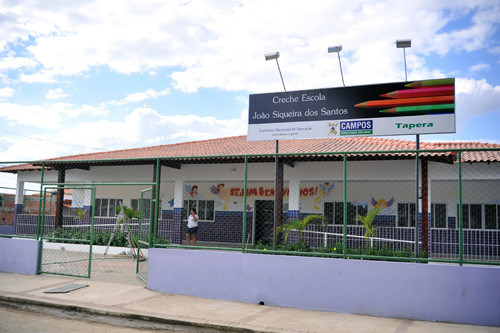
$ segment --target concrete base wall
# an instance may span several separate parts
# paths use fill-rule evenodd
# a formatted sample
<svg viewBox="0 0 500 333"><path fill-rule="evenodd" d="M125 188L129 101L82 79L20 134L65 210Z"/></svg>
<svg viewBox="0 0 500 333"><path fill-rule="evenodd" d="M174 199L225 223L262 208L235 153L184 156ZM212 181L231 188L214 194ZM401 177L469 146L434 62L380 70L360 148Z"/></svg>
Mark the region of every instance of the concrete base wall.
<svg viewBox="0 0 500 333"><path fill-rule="evenodd" d="M154 291L252 303L263 302L267 305L408 319L500 326L500 267L463 267L452 265L420 264L389 262L250 254L231 252L150 248L148 268L148 288Z"/></svg>
<svg viewBox="0 0 500 333"><path fill-rule="evenodd" d="M39 260L39 241L32 239L4 238L0 238L0 271L4 272L31 275L37 275L37 267Z"/></svg>

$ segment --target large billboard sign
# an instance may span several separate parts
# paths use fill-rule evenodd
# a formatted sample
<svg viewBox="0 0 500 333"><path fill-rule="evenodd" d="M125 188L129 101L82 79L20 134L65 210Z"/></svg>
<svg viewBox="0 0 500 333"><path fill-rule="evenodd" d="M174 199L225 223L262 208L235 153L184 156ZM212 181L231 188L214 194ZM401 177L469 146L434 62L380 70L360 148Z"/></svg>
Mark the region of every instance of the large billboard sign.
<svg viewBox="0 0 500 333"><path fill-rule="evenodd" d="M334 88L259 94L250 95L249 104L248 141L346 137L351 136L380 136L449 133L455 133L455 99L454 78L441 79Z"/></svg>

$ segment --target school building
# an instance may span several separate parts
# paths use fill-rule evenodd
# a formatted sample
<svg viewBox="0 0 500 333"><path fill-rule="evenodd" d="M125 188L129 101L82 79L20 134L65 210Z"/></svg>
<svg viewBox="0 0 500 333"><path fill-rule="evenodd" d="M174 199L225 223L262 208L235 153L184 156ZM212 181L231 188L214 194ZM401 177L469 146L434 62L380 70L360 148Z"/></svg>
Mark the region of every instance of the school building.
<svg viewBox="0 0 500 333"><path fill-rule="evenodd" d="M159 184L157 231L158 236L175 244L183 244L187 214L190 208L196 208L201 222L197 241L218 246L265 243L272 241L274 219L281 223L312 214L321 214L327 217L330 226L321 233L310 230L307 238L311 245L317 247L338 242L343 231L345 215L349 238L353 246L362 243L363 228L357 217L366 214L373 206L384 208L376 218L377 238L382 243L400 248L412 245L417 236L430 256L454 256L458 253L459 203L462 203L464 253L471 259L499 260L500 256L500 145L484 143L421 143L417 178L415 156L415 142L373 137L355 137L332 139L286 140L279 142L279 157L276 161L276 143L272 141L247 141L246 136L233 137L141 148L60 157L26 164L3 167L0 172L17 174L13 233L24 233L28 226L36 224L37 214L26 214L23 190L27 184L67 184L72 190L71 206L94 211L96 225L113 225L116 221L116 209L121 203L138 209L142 191L151 187L148 183ZM71 226L70 214L45 216L54 225ZM85 189L73 188L79 185L90 186L96 185L95 203ZM415 229L418 217L417 235Z"/></svg>

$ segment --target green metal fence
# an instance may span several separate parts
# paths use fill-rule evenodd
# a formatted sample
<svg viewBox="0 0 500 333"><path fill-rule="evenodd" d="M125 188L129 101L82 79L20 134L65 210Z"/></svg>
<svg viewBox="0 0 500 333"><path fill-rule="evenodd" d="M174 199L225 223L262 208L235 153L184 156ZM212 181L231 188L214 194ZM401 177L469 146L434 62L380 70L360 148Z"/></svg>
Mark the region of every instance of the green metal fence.
<svg viewBox="0 0 500 333"><path fill-rule="evenodd" d="M3 237L15 236L36 237L43 211L65 228L76 228L70 221L76 208L87 208L95 214L95 224L100 231L110 231L116 220L116 207L123 205L140 209L143 204L148 205L152 223L144 219L130 224L130 231L138 241L138 246L145 250L150 247L185 247L187 212L194 207L199 217L196 248L279 254L322 256L347 259L361 258L421 262L447 262L459 264L498 264L500 260L500 149L484 149L418 150L418 175L416 167L416 150L369 151L209 156L180 156L176 157L108 160L69 160L1 163L0 183L3 205L0 210L7 218L0 228ZM69 193L48 193L44 203L34 204L47 186L91 186L97 187L95 205L77 189ZM137 262L137 273L146 277L145 263ZM148 198L141 196L141 191L152 188ZM44 233L51 232L51 226L44 223ZM26 195L27 189L39 192Z"/></svg>

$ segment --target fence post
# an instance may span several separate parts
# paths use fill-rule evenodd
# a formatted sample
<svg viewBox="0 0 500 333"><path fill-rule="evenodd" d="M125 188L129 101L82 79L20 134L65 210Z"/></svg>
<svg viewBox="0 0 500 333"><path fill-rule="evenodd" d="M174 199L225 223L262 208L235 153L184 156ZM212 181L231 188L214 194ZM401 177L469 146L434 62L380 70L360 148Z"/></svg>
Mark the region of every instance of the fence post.
<svg viewBox="0 0 500 333"><path fill-rule="evenodd" d="M347 156L345 152L343 155L343 210L343 258L346 259L347 257L347 203Z"/></svg>
<svg viewBox="0 0 500 333"><path fill-rule="evenodd" d="M38 211L37 228L37 235L36 233L37 240L40 240L41 234L42 233L41 226L41 219L42 199L42 195L44 182L45 162L42 162L42 170L41 175L40 190L39 207ZM46 207L44 206L43 206L44 208Z"/></svg>
<svg viewBox="0 0 500 333"><path fill-rule="evenodd" d="M246 248L246 242L247 234L246 236L247 220L246 208L247 204L247 179L248 173L247 175L248 169L248 158L249 157L245 156L244 178L244 187L243 208L243 220L242 241L242 250L243 252Z"/></svg>
<svg viewBox="0 0 500 333"><path fill-rule="evenodd" d="M462 161L461 155L462 157L462 151L458 150L458 171L459 191L458 195L459 199L458 220L459 226L459 265L462 266L463 264L463 212L462 199L463 201L462 194Z"/></svg>

